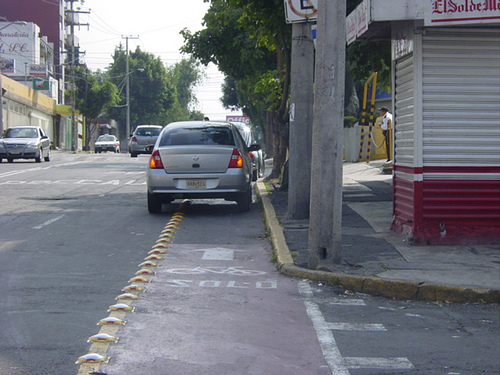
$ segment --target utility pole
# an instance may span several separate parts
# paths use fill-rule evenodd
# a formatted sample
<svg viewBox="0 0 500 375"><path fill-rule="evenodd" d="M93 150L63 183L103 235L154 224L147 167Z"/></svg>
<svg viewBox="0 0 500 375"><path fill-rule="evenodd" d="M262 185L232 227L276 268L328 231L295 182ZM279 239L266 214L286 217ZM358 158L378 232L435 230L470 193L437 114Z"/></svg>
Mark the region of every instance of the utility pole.
<svg viewBox="0 0 500 375"><path fill-rule="evenodd" d="M88 13L90 12L76 11L74 9L74 2L80 0L64 0L70 3L70 9L66 9L65 12L67 23L70 27L70 45L67 51L69 58L69 62L71 77L71 130L72 134L71 141L71 150L75 152L78 151L78 124L76 120L76 85L75 80L76 70L76 66L79 62L79 56L80 52L77 46L77 40L75 34L75 26L80 26L84 25L88 26L88 24L83 24L79 23L78 15L81 13Z"/></svg>
<svg viewBox="0 0 500 375"><path fill-rule="evenodd" d="M311 23L302 22L293 24L292 29L291 89L291 104L289 142L290 153L289 158L289 172L288 217L292 219L305 219L309 217L310 201L311 161L313 109L314 57L314 43L312 37Z"/></svg>
<svg viewBox="0 0 500 375"><path fill-rule="evenodd" d="M346 43L345 30L346 4L345 0L318 0L317 40L315 86L311 188L311 204L309 238L309 267L315 269L326 267L330 264L340 263L341 257L342 195L343 132L345 65L345 49Z"/></svg>
<svg viewBox="0 0 500 375"><path fill-rule="evenodd" d="M137 39L140 37L136 36L122 36L122 38L126 39L126 138L127 140L130 135L130 82L129 61L129 45L128 43L129 39Z"/></svg>

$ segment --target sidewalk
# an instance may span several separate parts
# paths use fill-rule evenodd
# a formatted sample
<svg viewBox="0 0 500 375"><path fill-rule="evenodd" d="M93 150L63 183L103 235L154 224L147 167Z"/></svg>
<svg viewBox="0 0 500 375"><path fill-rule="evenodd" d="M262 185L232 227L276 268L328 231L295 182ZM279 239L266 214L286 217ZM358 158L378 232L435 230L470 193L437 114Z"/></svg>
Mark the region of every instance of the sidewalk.
<svg viewBox="0 0 500 375"><path fill-rule="evenodd" d="M500 245L436 246L411 246L400 236L390 230L392 215L392 175L383 173L384 161L373 161L369 163L344 163L343 175L342 264L332 266L329 272L308 269L308 220L287 220L287 193L272 189L268 192L262 180L257 183L257 192L262 201L267 225L277 255L279 271L286 275L339 284L350 291L401 299L415 299L454 302L477 302L500 303Z"/></svg>

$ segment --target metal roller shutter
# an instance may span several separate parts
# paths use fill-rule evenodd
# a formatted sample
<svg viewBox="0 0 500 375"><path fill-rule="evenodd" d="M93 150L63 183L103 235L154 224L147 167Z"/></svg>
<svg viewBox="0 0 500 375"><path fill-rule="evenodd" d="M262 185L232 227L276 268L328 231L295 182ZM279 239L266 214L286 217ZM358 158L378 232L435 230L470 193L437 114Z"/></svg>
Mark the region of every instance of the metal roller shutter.
<svg viewBox="0 0 500 375"><path fill-rule="evenodd" d="M423 165L442 166L494 166L499 164L500 158L500 42L500 29L440 28L425 30L423 37ZM491 178L491 175L475 176L481 179ZM444 178L435 174L432 178ZM454 177L448 174L448 178Z"/></svg>

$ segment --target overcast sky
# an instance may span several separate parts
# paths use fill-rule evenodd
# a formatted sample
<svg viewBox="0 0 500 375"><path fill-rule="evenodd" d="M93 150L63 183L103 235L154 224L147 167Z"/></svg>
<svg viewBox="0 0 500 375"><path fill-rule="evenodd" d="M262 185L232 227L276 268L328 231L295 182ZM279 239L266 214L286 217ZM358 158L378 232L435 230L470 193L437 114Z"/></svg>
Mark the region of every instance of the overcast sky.
<svg viewBox="0 0 500 375"><path fill-rule="evenodd" d="M86 0L80 11L90 11L90 14L80 14L80 23L87 23L91 26L81 26L76 33L79 38L81 49L85 54L82 59L91 70L106 69L112 61L111 57L116 47L121 43L125 45L125 36L129 36L129 48L132 52L138 46L144 51L159 56L165 64L171 65L187 56L180 53L179 49L183 44L183 39L179 33L184 27L192 31L196 31L202 28L202 18L210 5L202 0L145 0L141 1L131 0ZM197 97L199 102L197 109L214 120L224 120L226 115L240 113L227 111L223 108L219 100L221 96L220 87L224 77L212 66L207 69L207 79L197 90ZM79 4L74 2L75 9Z"/></svg>

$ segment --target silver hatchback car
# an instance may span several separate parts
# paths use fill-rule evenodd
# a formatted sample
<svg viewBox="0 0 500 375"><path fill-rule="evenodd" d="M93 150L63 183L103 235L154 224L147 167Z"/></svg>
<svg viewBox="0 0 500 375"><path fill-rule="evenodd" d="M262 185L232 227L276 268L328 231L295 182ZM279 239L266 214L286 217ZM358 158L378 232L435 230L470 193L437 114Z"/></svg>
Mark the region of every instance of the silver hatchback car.
<svg viewBox="0 0 500 375"><path fill-rule="evenodd" d="M132 137L129 142L128 147L131 157L136 157L140 154L148 154L152 153L149 151L155 143L162 129L162 126L156 125L139 125L130 136Z"/></svg>
<svg viewBox="0 0 500 375"><path fill-rule="evenodd" d="M37 162L41 162L42 158L46 161L50 161L50 140L41 127L35 126L15 126L7 129L0 139L0 163L4 157L9 162L13 162L14 159L33 159Z"/></svg>
<svg viewBox="0 0 500 375"><path fill-rule="evenodd" d="M251 180L253 171L249 151L259 149L259 145L251 145L248 149L237 128L233 124L220 122L196 121L172 123L166 126L161 133L153 149L147 173L147 191L148 209L150 213L161 213L162 203L169 203L175 199L194 198L221 198L231 201L236 201L240 212L249 211L252 200Z"/></svg>

